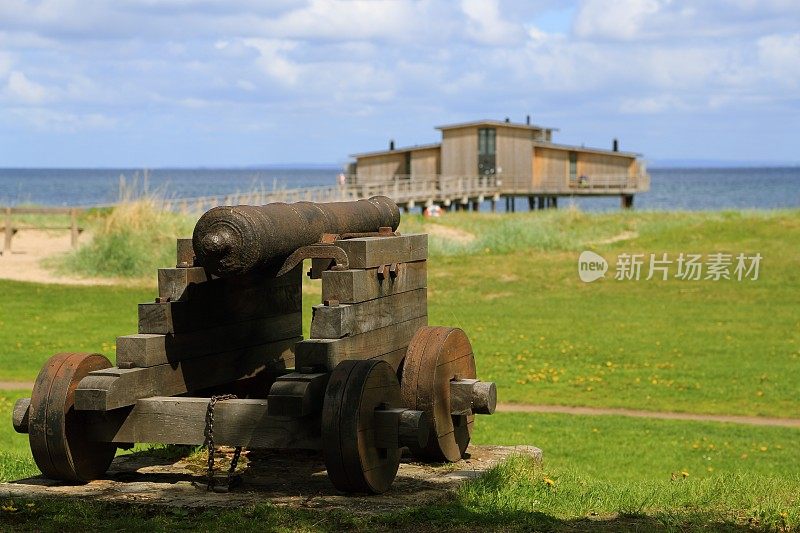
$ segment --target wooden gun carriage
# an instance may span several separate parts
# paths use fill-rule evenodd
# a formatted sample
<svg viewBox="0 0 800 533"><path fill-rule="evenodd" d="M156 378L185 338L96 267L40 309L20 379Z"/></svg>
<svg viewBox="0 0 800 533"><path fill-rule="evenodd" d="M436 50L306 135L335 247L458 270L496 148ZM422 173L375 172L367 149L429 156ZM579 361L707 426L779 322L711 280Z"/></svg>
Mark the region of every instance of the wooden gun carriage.
<svg viewBox="0 0 800 533"><path fill-rule="evenodd" d="M45 477L68 482L86 482L104 475L118 449L137 443L200 445L224 445L249 448L321 450L332 485L345 492L384 492L393 482L404 446L419 460L460 461L469 443L475 414L492 414L497 399L494 383L477 381L473 352L466 334L458 328L427 326L427 234L398 235L399 209L389 198L378 197L356 202L277 204L213 208L199 220L192 239L177 240L177 267L158 269L158 299L138 306L138 333L117 337L115 366L100 354L60 353L48 360L37 377L31 397L18 400L12 413L15 430L28 434L33 457ZM311 259L310 278L321 279L322 303L314 306L309 339L302 340L302 268L304 259Z"/></svg>

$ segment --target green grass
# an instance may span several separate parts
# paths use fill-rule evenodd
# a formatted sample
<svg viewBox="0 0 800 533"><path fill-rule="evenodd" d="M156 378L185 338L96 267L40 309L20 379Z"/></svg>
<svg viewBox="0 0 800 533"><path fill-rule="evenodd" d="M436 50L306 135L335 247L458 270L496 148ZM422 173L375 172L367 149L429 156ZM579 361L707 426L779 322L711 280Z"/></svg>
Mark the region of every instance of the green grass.
<svg viewBox="0 0 800 533"><path fill-rule="evenodd" d="M506 254L492 251L466 256L442 256L432 263L429 272L429 312L431 324L459 325L471 336L481 376L497 381L502 401L637 408L707 413L742 414L800 417L800 314L796 311L800 293L800 220L797 212L767 213L630 213L603 215L577 215L574 231L581 237L585 226L622 224L626 231L636 231L640 237L622 242L591 247L612 262L620 252L666 253L760 252L764 258L758 281L617 281L608 278L586 285L577 277L577 250L523 250ZM463 217L477 233L490 234L493 218L461 215L445 218L442 223L459 227ZM519 215L521 219L536 221L536 215Z"/></svg>
<svg viewBox="0 0 800 533"><path fill-rule="evenodd" d="M102 353L114 361L114 347L116 336L135 333L137 328L136 304L151 300L155 295L154 289L107 286L80 287L74 286L45 285L1 280L0 285L0 342L3 348L0 352L0 380L33 381L42 365L54 353L66 351L93 352Z"/></svg>
<svg viewBox="0 0 800 533"><path fill-rule="evenodd" d="M0 391L0 481L6 481L18 479L38 474L38 470L33 461L28 444L27 435L16 434L11 424L11 415L14 402L17 398L30 395L30 391Z"/></svg>
<svg viewBox="0 0 800 533"><path fill-rule="evenodd" d="M401 231L430 230L434 224L461 230L460 240L433 227L429 279L429 323L461 326L472 339L480 377L497 381L501 401L682 411L700 413L800 417L800 270L800 211L753 212L588 214L566 210L508 215L449 214L435 222L406 216ZM367 519L341 512L323 515L308 511L287 511L266 504L223 512L162 510L144 506L120 507L88 502L14 502L15 511L0 512L0 529L91 529L101 516L107 528L152 530L205 529L267 530L412 529L426 531L446 529L649 530L772 528L792 531L800 521L800 479L795 467L800 460L797 429L694 422L536 414L498 414L478 420L474 443L535 444L546 452L542 469L518 458L466 487L449 502ZM32 381L43 361L53 353L66 350L97 351L113 356L114 337L136 331L136 304L156 295L151 287L62 287L0 281L0 380ZM577 278L577 255L583 249L593 249L612 262L618 253L761 253L764 258L759 281L616 281L610 278L586 285ZM0 480L35 474L25 436L14 434L9 424L0 424ZM164 266L174 261L167 236L151 255ZM8 420L12 401L23 392L0 392L0 420ZM310 306L319 300L318 282L310 283L304 303L307 335ZM620 234L630 238L611 243Z"/></svg>

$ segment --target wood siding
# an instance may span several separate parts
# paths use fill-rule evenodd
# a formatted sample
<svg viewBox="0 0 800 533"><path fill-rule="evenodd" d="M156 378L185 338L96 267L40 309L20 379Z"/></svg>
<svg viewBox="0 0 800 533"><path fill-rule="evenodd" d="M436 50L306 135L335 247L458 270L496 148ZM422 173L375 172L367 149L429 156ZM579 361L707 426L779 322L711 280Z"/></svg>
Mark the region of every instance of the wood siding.
<svg viewBox="0 0 800 533"><path fill-rule="evenodd" d="M498 172L499 176L503 183L502 188L509 191L527 191L532 178L532 172L531 159L533 134L538 133L531 130L516 128L497 127L497 168L502 170Z"/></svg>
<svg viewBox="0 0 800 533"><path fill-rule="evenodd" d="M432 149L415 150L411 152L411 172L412 176L433 176L441 173L441 165L440 160L441 148L430 148Z"/></svg>
<svg viewBox="0 0 800 533"><path fill-rule="evenodd" d="M560 150L556 149L539 147L537 146L533 151L534 156L533 161L533 184L534 188L553 183L565 184L568 176L568 150Z"/></svg>
<svg viewBox="0 0 800 533"><path fill-rule="evenodd" d="M465 128L449 129L443 132L441 151L441 174L447 176L477 176L477 131L478 127L467 127Z"/></svg>
<svg viewBox="0 0 800 533"><path fill-rule="evenodd" d="M578 151L578 155L577 172L578 176L586 176L591 179L593 176L604 177L626 177L633 176L635 169L634 167L635 159L629 156L608 154L599 154L582 152Z"/></svg>
<svg viewBox="0 0 800 533"><path fill-rule="evenodd" d="M385 180L397 174L403 174L405 169L405 152L395 152L397 153L384 154L373 156L367 156L358 158L356 171L358 183L362 183L366 181L381 180Z"/></svg>

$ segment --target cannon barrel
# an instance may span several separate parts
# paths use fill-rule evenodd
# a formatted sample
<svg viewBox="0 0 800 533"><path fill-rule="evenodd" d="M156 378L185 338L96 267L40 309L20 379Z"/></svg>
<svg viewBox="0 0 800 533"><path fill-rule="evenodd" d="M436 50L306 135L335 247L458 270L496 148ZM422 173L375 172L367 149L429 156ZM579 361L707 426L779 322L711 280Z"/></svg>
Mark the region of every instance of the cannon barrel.
<svg viewBox="0 0 800 533"><path fill-rule="evenodd" d="M316 203L312 202L282 203L273 203L261 206L224 206L212 208L201 217L194 228L192 241L197 263L216 276L227 277L246 273L254 269L271 265L291 254L298 248L319 242L324 233L334 234L376 232L381 227L390 227L395 231L400 224L400 213L396 204L387 197L377 196L368 199L346 202Z"/></svg>

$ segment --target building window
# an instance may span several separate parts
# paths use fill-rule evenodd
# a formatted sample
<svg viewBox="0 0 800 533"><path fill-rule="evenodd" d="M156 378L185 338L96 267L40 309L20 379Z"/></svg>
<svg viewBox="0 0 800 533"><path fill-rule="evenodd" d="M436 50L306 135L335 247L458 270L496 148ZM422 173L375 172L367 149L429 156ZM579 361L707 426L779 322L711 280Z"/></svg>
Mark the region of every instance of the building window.
<svg viewBox="0 0 800 533"><path fill-rule="evenodd" d="M577 179L577 152L569 152L569 178L571 182Z"/></svg>
<svg viewBox="0 0 800 533"><path fill-rule="evenodd" d="M478 151L479 155L495 155L496 151L496 128L479 128L478 133Z"/></svg>
<svg viewBox="0 0 800 533"><path fill-rule="evenodd" d="M478 174L484 176L494 175L496 171L496 130L493 128L478 128Z"/></svg>

